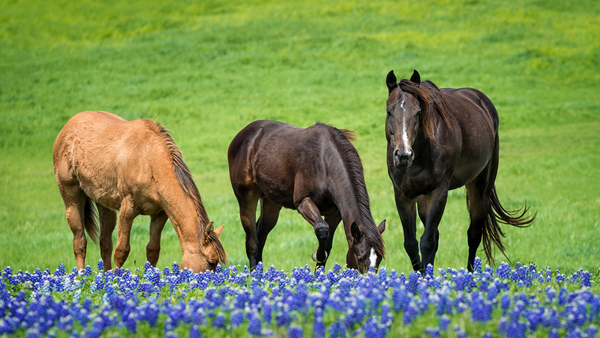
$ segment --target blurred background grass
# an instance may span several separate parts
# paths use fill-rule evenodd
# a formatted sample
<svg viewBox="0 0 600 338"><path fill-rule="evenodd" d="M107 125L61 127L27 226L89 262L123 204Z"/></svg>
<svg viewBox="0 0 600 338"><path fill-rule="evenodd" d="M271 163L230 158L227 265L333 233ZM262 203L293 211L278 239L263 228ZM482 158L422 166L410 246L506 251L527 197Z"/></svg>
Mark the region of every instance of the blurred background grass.
<svg viewBox="0 0 600 338"><path fill-rule="evenodd" d="M500 113L501 160L497 183L498 193L505 207L518 208L526 203L539 212L536 222L528 229L506 229L507 253L512 262L531 262L568 272L583 268L595 272L600 265L600 150L600 31L598 24L600 5L597 1L427 1L195 1L166 2L160 1L0 1L0 232L0 265L16 269L55 268L60 262L73 267L72 239L52 170L52 146L58 132L70 117L83 110L106 110L127 119L154 118L170 130L195 178L212 221L226 226L222 239L231 264L246 265L245 236L239 223L237 202L229 184L226 150L237 131L255 119L272 119L306 127L320 121L359 132L355 144L362 158L375 221L388 220L385 238L388 255L383 264L400 271L411 271L403 246L403 237L385 164L384 107L387 94L385 75L393 68L398 76L409 77L415 69L441 87L476 87L488 95ZM317 244L311 226L295 211L285 210L268 240L264 253L265 264L289 271L293 267L314 263L309 259ZM451 192L440 228L440 242L436 266L459 268L466 265L468 216L463 188ZM149 218L140 216L133 225L131 253L125 267L144 264ZM180 244L171 226L164 227L160 267L181 259ZM344 263L347 246L340 226L328 266L336 262ZM94 265L99 258L99 248L89 242L87 264Z"/></svg>

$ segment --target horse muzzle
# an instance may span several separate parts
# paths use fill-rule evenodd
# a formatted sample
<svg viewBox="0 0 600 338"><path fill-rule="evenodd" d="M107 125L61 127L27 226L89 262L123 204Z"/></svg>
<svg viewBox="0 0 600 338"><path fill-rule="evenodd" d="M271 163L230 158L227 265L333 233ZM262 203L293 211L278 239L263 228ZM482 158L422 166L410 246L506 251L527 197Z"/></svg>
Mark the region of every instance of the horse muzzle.
<svg viewBox="0 0 600 338"><path fill-rule="evenodd" d="M410 167L414 159L414 153L411 148L406 148L404 149L397 149L394 151L393 158L393 163L395 168L399 170L408 169L406 168Z"/></svg>

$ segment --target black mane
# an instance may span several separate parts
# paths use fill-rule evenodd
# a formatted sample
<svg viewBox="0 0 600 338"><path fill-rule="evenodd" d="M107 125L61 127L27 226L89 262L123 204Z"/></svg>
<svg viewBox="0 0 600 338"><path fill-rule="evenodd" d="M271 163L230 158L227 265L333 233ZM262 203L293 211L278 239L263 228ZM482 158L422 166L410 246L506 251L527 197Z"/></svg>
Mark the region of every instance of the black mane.
<svg viewBox="0 0 600 338"><path fill-rule="evenodd" d="M336 144L346 166L347 167L361 213L367 221L364 226L363 233L367 238L369 243L381 257L384 257L385 251L383 239L376 226L371 214L369 198L366 187L361 159L356 149L350 141L355 139L355 132L343 129L339 129L323 123L318 122L315 126L321 126L328 129Z"/></svg>

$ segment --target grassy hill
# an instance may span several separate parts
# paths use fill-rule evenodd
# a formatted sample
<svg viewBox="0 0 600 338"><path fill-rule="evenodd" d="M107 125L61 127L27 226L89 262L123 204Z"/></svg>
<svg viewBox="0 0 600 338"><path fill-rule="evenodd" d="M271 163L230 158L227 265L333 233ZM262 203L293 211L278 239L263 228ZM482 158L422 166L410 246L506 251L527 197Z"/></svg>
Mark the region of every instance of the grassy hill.
<svg viewBox="0 0 600 338"><path fill-rule="evenodd" d="M212 221L226 225L222 239L231 264L245 265L244 234L239 222L237 202L229 184L226 152L230 141L243 126L257 119L273 119L305 127L320 121L359 132L355 146L361 154L375 221L389 220L385 238L388 255L383 263L399 271L411 271L408 257L404 251L402 232L385 163L384 110L387 93L384 76L393 68L398 76L409 77L414 69L441 87L474 87L488 94L500 113L501 164L496 184L501 202L511 209L527 204L539 213L536 222L528 229L506 229L507 253L512 262L533 262L571 272L583 268L595 272L600 266L600 94L600 31L597 26L600 6L597 1L416 1L289 1L187 1L178 2L0 1L0 36L0 267L10 265L14 270L76 265L71 246L72 236L65 219L63 202L58 192L52 168L52 148L56 135L70 117L83 110L106 110L127 119L154 118L170 130L195 178ZM265 247L265 265L275 264L280 270L312 263L310 256L318 244L311 228L296 211L284 210ZM468 220L464 188L451 192L440 228L440 242L436 266L458 268L466 265ZM134 224L131 253L125 267L143 266L150 217L139 217ZM160 267L182 259L179 242L171 225L164 228ZM344 263L347 246L340 226L329 263ZM99 248L89 242L87 263L93 266L99 258Z"/></svg>

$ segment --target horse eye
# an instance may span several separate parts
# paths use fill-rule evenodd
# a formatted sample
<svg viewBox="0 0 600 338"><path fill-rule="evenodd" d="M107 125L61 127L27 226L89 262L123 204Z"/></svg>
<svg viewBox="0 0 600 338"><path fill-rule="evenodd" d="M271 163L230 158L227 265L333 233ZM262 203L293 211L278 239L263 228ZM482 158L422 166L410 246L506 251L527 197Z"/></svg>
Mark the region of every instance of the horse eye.
<svg viewBox="0 0 600 338"><path fill-rule="evenodd" d="M215 268L216 267L218 263L215 261L208 261L208 263L211 268Z"/></svg>

